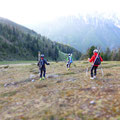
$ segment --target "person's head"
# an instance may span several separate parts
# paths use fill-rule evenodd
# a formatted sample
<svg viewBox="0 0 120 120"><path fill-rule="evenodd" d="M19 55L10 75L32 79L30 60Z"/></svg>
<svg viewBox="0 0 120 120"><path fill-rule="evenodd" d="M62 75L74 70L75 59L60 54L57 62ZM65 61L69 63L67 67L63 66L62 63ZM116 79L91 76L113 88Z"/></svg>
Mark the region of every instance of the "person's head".
<svg viewBox="0 0 120 120"><path fill-rule="evenodd" d="M96 49L92 52L94 53L98 53L98 50Z"/></svg>
<svg viewBox="0 0 120 120"><path fill-rule="evenodd" d="M71 56L70 52L68 55L69 56Z"/></svg>
<svg viewBox="0 0 120 120"><path fill-rule="evenodd" d="M44 54L41 54L41 59L44 59Z"/></svg>

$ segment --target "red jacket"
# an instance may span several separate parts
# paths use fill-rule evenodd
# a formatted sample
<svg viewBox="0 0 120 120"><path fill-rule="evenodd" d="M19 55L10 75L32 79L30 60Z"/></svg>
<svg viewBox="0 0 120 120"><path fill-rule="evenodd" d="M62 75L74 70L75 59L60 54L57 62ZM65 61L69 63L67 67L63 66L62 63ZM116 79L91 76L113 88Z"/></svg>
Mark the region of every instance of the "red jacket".
<svg viewBox="0 0 120 120"><path fill-rule="evenodd" d="M94 53L94 54L89 61L89 62L93 62L93 64L95 60L97 55L98 55L98 53ZM99 55L101 62L103 61L102 57ZM99 65L95 65L93 66L97 66Z"/></svg>

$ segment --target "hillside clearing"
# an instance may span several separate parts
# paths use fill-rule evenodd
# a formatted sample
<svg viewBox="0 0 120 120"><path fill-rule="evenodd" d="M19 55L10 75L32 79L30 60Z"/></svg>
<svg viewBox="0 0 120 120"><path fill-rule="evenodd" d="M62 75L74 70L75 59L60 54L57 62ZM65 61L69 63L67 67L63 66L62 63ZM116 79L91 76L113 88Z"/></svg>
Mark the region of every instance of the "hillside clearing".
<svg viewBox="0 0 120 120"><path fill-rule="evenodd" d="M98 74L97 79L93 80L89 79L90 75L86 76L86 68L91 66L88 62L83 61L79 62L74 62L71 67L69 71L66 70L66 66L65 62L60 62L56 63L52 62L50 66L47 66L47 76L46 74L47 79L39 82L39 72L36 64L12 65L0 65L0 120L119 120L120 118L120 62L103 62L102 66L104 73L104 77L102 77L100 68L98 70Z"/></svg>

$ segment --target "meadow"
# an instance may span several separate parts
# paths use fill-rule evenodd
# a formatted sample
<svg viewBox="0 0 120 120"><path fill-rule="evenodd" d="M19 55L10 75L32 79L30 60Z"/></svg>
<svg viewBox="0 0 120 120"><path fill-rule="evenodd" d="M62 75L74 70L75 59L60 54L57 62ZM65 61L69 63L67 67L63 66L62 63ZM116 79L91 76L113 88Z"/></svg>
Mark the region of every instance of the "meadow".
<svg viewBox="0 0 120 120"><path fill-rule="evenodd" d="M66 62L50 62L50 66L46 66L47 70L46 79L41 81L39 79L39 70L37 66L35 61L31 62L17 62L16 63L12 62L12 65L10 62L6 63L6 62L0 63L0 120L120 120L120 62L117 61L105 62L102 63L97 72L97 78L93 80L90 80L90 71L88 71L88 75L86 75L86 69L91 67L91 64L86 61L75 61L71 66L70 70L66 69ZM105 74L103 75L101 71L101 67Z"/></svg>

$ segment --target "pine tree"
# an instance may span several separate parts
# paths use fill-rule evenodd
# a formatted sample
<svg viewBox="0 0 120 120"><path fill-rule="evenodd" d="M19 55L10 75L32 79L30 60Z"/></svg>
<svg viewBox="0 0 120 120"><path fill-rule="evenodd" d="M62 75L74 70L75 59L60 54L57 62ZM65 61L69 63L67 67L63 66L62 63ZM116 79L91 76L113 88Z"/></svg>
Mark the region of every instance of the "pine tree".
<svg viewBox="0 0 120 120"><path fill-rule="evenodd" d="M104 57L103 59L107 61L110 61L111 59L111 52L109 48L107 48L105 52Z"/></svg>
<svg viewBox="0 0 120 120"><path fill-rule="evenodd" d="M118 57L117 50L116 49L112 51L111 54L111 59L112 61L116 61Z"/></svg>
<svg viewBox="0 0 120 120"><path fill-rule="evenodd" d="M118 61L120 61L120 47L118 50Z"/></svg>
<svg viewBox="0 0 120 120"><path fill-rule="evenodd" d="M91 58L93 54L94 49L96 49L96 47L95 46L91 46L88 50L87 53L89 58Z"/></svg>

